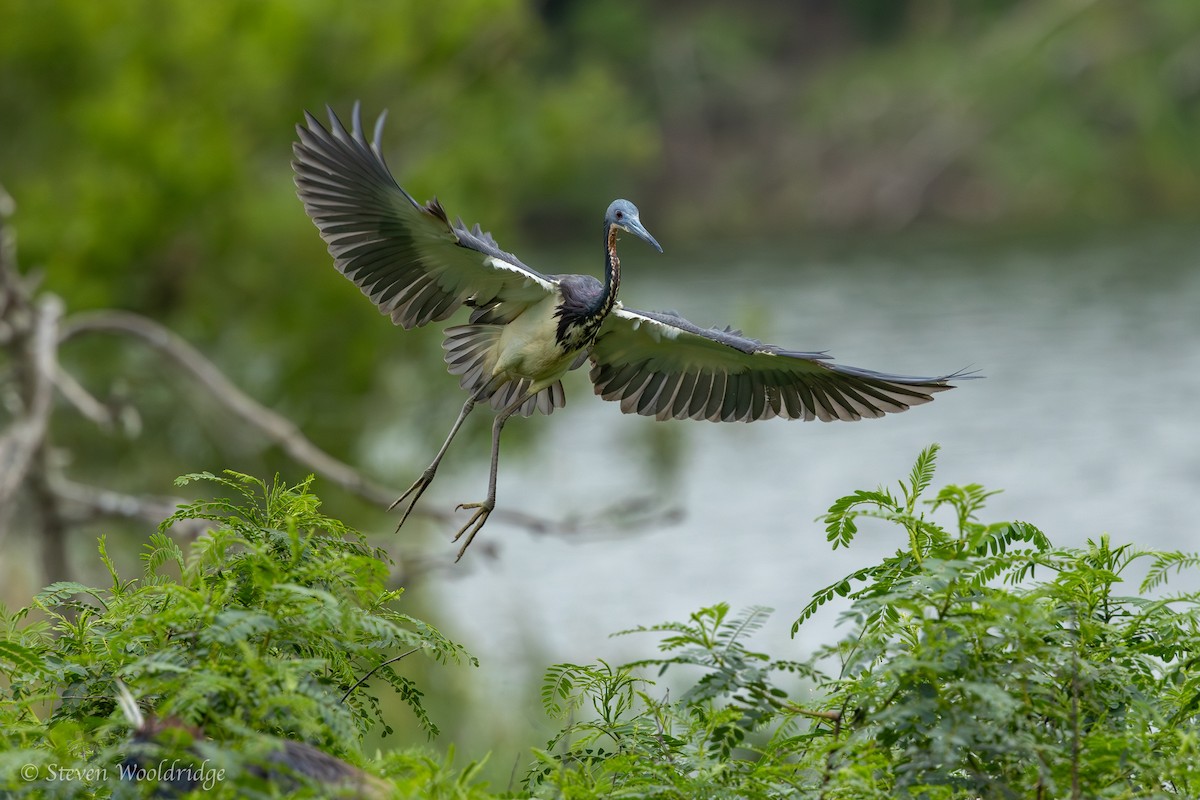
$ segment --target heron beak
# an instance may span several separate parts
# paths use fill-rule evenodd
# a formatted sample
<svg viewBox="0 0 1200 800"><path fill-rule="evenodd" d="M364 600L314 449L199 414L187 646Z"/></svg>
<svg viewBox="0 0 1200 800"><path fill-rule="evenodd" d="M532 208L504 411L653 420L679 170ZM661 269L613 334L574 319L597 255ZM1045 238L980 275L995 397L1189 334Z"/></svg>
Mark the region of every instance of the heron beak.
<svg viewBox="0 0 1200 800"><path fill-rule="evenodd" d="M642 224L639 219L633 218L627 218L623 226L624 230L636 236L649 244L662 254L663 250L661 246Z"/></svg>

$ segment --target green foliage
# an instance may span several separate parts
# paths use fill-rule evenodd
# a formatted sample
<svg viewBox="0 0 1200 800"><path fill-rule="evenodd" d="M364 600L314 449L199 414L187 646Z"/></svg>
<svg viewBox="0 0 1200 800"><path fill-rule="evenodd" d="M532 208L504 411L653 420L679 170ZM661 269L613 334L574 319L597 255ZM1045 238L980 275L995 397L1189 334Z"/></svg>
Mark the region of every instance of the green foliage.
<svg viewBox="0 0 1200 800"><path fill-rule="evenodd" d="M659 645L660 652L674 654L615 667L603 662L591 667L560 663L546 672L542 693L543 705L552 716L567 717L587 705L598 715L591 720L569 721L544 749L535 751L536 761L528 777L528 788L537 797L745 797L761 791L765 796L790 768L770 758L770 749L749 744L747 739L761 733L791 731L785 692L772 682L775 672L812 673L805 664L775 660L746 648L745 639L765 623L770 609L756 608L731 616L728 605L720 604L695 612L687 623L667 623L625 631L617 635L647 632L666 634ZM676 700L651 692L652 681L634 676L635 669L656 666L659 677L673 667L699 667L703 674Z"/></svg>
<svg viewBox="0 0 1200 800"><path fill-rule="evenodd" d="M1055 548L1035 526L1020 522L984 524L977 519L991 493L976 485L948 486L927 499L938 451L935 446L923 452L897 495L883 489L856 492L834 502L825 520L833 547L850 545L862 517L877 518L904 531L905 543L895 554L815 592L792 631L835 597L843 597L851 632L804 663L776 660L747 649L744 638L765 623L767 610L754 608L732 617L724 604L701 610L688 621L636 629L663 634L660 650L674 655L617 667L560 665L548 671L543 699L548 711L559 715L591 704L596 720L571 721L538 757L528 785L536 796L601 797L992 798L1112 798L1193 797L1199 791L1200 685L1192 667L1200 655L1199 595L1122 596L1113 592L1141 564L1143 595L1162 588L1168 573L1200 566L1197 556L1112 546L1106 536L1082 549ZM645 667L698 667L704 672L676 699L654 692L635 670ZM779 671L799 674L810 683L805 693L789 694L774 682Z"/></svg>
<svg viewBox="0 0 1200 800"><path fill-rule="evenodd" d="M1082 548L1058 548L1029 523L980 521L990 493L974 483L931 491L938 448L930 447L896 490L859 491L835 501L825 519L833 547L848 546L864 520L896 529L902 543L895 553L816 592L791 631L837 598L849 631L805 660L776 658L749 646L769 621L770 610L754 606L736 614L721 602L681 620L618 633L657 635L658 655L624 664L557 664L546 670L541 692L543 707L562 727L543 747L534 749L520 798L795 798L806 800L1195 797L1200 791L1200 618L1198 593L1166 593L1168 576L1200 567L1198 554L1142 550L1101 537ZM227 472L181 479L215 481L236 499L201 501L181 509L170 521L210 520L212 528L185 549L160 531L144 548L142 577L124 580L100 543L111 585L101 589L64 581L45 587L30 608L0 617L0 673L7 682L0 718L0 788L20 796L104 796L129 786L46 779L48 769L115 767L137 746L231 770L218 796L325 796L337 789L253 770L282 739L306 742L352 763L362 764L361 735L384 721L375 689L391 690L409 704L414 723L434 732L417 688L386 663L415 649L444 663L468 658L429 626L394 609L400 593L385 588L386 561L343 525L322 515L306 483L290 488ZM399 750L373 760L365 796L495 798L478 779L483 760L455 769L453 756ZM172 725L130 742L138 711L120 710L118 679L129 686L145 712ZM41 772L33 782L16 772L27 763ZM1137 593L1118 593L1122 583L1141 578Z"/></svg>
<svg viewBox="0 0 1200 800"><path fill-rule="evenodd" d="M861 513L900 524L909 535L909 548L818 593L796 625L833 594L847 595L856 633L818 654L840 664L822 707L836 713L843 727L830 754L841 765L887 749L889 791L934 797L1027 796L1136 797L1195 793L1199 774L1181 752L1196 734L1196 717L1176 689L1192 682L1187 676L1199 646L1195 595L1154 599L1114 596L1113 589L1136 561L1150 562L1142 593L1160 586L1167 570L1195 563L1194 556L1112 547L1105 537L1083 549L1054 549L1040 530L1023 523L980 524L976 518L989 494L977 486L947 487L927 502L931 510L951 510L956 525L949 530L912 511L923 471L919 463L905 491L906 508L882 500L861 511L845 497L831 508L830 520ZM935 449L921 458L931 470ZM848 592L848 581L866 584Z"/></svg>
<svg viewBox="0 0 1200 800"><path fill-rule="evenodd" d="M672 658L649 659L632 663L632 667L656 666L661 677L671 666L696 666L705 672L679 699L680 703L697 709L719 707L725 712L740 712L740 716L731 717L731 724L722 724L712 730L710 745L715 746L722 755L729 756L733 748L741 745L748 734L769 724L784 707L786 693L773 685L771 675L777 672L810 673L808 666L799 662L771 659L768 655L746 649L743 640L763 627L772 610L764 607L752 607L730 618L728 604L721 603L692 614L688 624L667 623L624 631L618 635L645 632L668 633L659 646L663 653L678 651Z"/></svg>
<svg viewBox="0 0 1200 800"><path fill-rule="evenodd" d="M182 507L163 524L207 520L211 527L185 550L163 532L153 533L143 552L141 578L122 579L100 540L100 556L113 582L98 589L71 582L52 583L36 596L32 606L4 617L0 654L0 674L7 680L6 701L0 709L0 738L7 752L0 759L5 789L39 793L67 792L70 786L10 778L17 765L103 767L115 778L117 757L128 747L130 721L118 709L118 680L127 685L151 718L172 719L180 731L196 727L229 753L252 749L267 736L304 742L352 762L362 762L361 736L375 725L393 731L380 706L379 689L396 693L412 710L412 722L434 735L438 730L422 705L422 691L387 661L413 649L440 662L476 662L431 626L398 610L401 591L387 589L387 557L341 523L322 515L306 481L297 486L269 484L229 471L223 475L191 475L179 480L214 482L235 499L204 500ZM193 741L190 735L167 752L187 751Z"/></svg>

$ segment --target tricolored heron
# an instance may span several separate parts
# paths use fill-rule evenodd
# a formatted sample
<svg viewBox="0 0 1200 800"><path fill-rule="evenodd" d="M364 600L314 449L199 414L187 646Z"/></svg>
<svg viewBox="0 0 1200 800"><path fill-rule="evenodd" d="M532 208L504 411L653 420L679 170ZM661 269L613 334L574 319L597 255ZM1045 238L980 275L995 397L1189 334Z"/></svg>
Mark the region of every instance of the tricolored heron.
<svg viewBox="0 0 1200 800"><path fill-rule="evenodd" d="M731 329L703 329L673 313L636 311L616 300L622 274L616 250L619 231L627 232L662 252L630 201L618 199L608 207L604 220L604 282L589 275L545 275L501 249L489 233L451 220L437 199L421 206L395 181L384 160L380 142L386 111L375 124L373 142L365 139L356 103L349 132L330 108L330 130L307 112L294 147L297 192L340 271L404 330L446 319L465 304L470 310L468 323L445 329L446 364L469 395L432 463L392 507L408 500L399 529L433 478L452 441L476 403L487 402L496 412L492 428L491 466L486 500L457 506L476 510L453 539L465 538L458 554L459 560L495 506L500 434L511 415L549 414L566 402L560 378L589 359L595 392L606 400L619 401L621 412L671 419L748 422L773 418L832 421L878 417L929 401L963 372L930 378L893 375L833 363L825 353L793 351L759 342Z"/></svg>

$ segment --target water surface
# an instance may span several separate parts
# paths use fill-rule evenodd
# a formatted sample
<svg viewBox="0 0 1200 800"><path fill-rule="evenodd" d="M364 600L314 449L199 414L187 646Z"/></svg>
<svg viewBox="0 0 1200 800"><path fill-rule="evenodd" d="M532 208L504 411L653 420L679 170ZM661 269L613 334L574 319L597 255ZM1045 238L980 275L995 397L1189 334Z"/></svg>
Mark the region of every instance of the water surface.
<svg viewBox="0 0 1200 800"><path fill-rule="evenodd" d="M761 339L803 350L827 349L843 363L887 371L932 375L974 365L987 375L904 414L849 424L772 421L747 425L656 421L620 414L616 405L593 397L582 373L570 376L567 407L550 417L512 423L542 428L532 452L502 461L499 503L546 517L582 513L649 492L687 510L683 522L634 535L571 541L490 523L480 536L503 541L498 560L466 557L469 573L440 587L445 630L483 659L485 679L527 694L531 685L509 666L648 654L653 640L605 639L615 630L677 618L714 601L774 606L778 611L761 644L777 656L802 657L833 635L836 613L819 617L793 642L786 629L815 589L903 544L895 530L865 525L851 550L831 552L817 518L834 499L855 489L895 483L930 442L943 446L936 484L977 482L1005 492L992 500L985 520L1023 518L1041 527L1057 544L1078 545L1103 533L1148 547L1197 549L1196 504L1200 479L1200 429L1194 407L1200 386L1200 238L1175 232L1078 242L1007 245L987 251L931 245L823 256L712 254L707 261L661 262L627 244L622 300L635 308L673 308L699 324L732 323ZM443 477L423 502L450 503L481 498L486 485L485 456L473 468ZM664 464L676 464L678 472L664 478Z"/></svg>

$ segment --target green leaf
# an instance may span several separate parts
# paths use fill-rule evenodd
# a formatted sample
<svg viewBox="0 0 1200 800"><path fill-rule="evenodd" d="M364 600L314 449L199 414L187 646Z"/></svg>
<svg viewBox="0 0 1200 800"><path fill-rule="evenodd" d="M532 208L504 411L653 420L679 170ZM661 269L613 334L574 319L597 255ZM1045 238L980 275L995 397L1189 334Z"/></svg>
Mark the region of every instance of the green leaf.
<svg viewBox="0 0 1200 800"><path fill-rule="evenodd" d="M149 543L141 555L147 576L153 575L167 562L175 563L181 573L185 570L184 555L182 551L172 538L160 531L151 534Z"/></svg>
<svg viewBox="0 0 1200 800"><path fill-rule="evenodd" d="M36 605L46 608L50 608L60 605L70 597L80 594L86 594L94 597L96 593L93 588L74 581L59 581L46 586L33 597Z"/></svg>
<svg viewBox="0 0 1200 800"><path fill-rule="evenodd" d="M910 473L907 485L902 482L901 486L905 496L907 513L912 514L918 499L932 482L935 472L937 456L941 447L935 442L920 453Z"/></svg>
<svg viewBox="0 0 1200 800"><path fill-rule="evenodd" d="M34 673L39 672L44 668L45 660L41 653L14 641L0 639L0 661L7 662L13 666L3 670L10 675L10 681L14 675L21 673Z"/></svg>
<svg viewBox="0 0 1200 800"><path fill-rule="evenodd" d="M825 517L827 541L833 542L833 549L843 546L848 546L856 534L858 529L854 519L859 514L858 507L864 505L871 505L883 510L894 512L900 511L894 498L883 489L873 491L859 490L849 495L841 497L831 505Z"/></svg>

